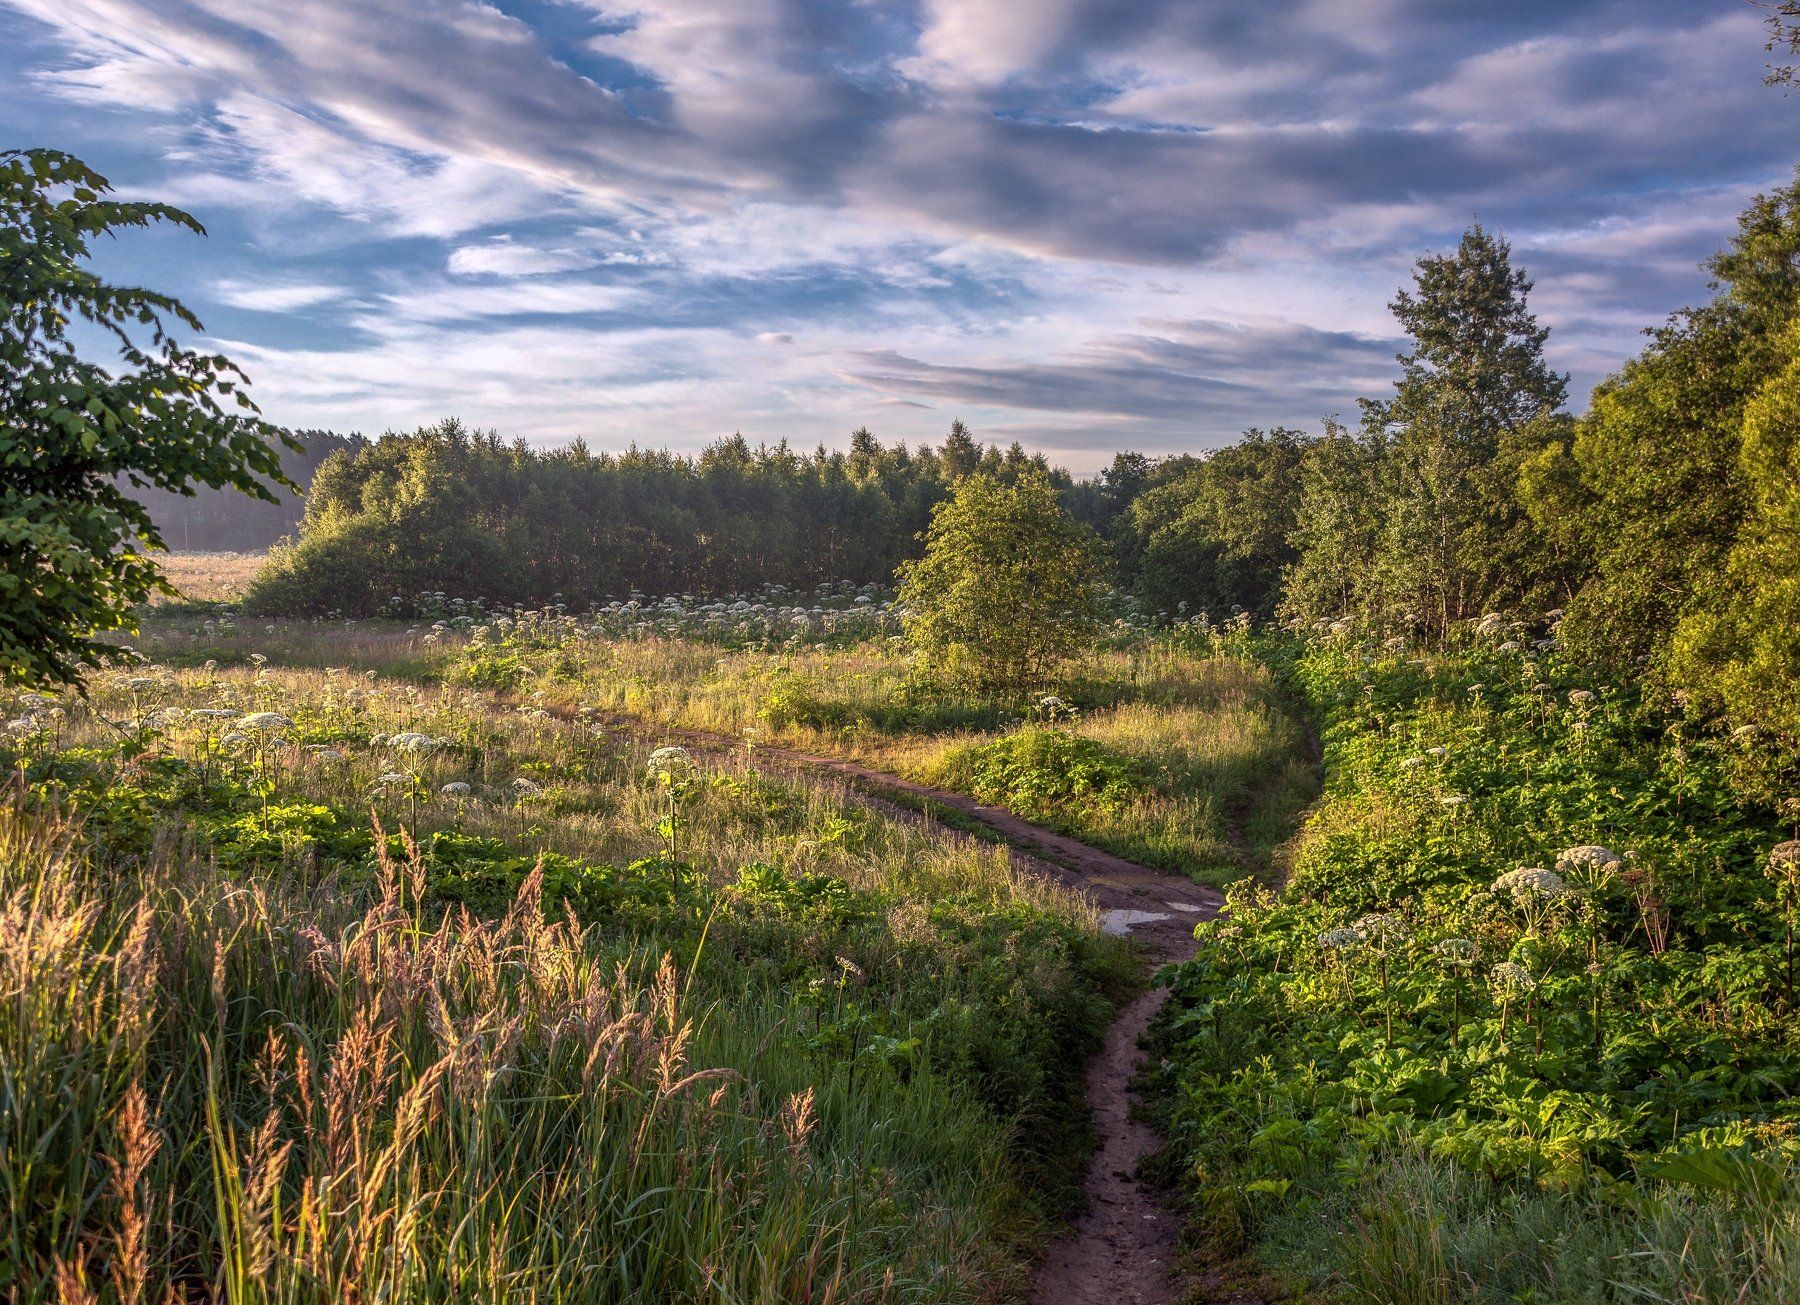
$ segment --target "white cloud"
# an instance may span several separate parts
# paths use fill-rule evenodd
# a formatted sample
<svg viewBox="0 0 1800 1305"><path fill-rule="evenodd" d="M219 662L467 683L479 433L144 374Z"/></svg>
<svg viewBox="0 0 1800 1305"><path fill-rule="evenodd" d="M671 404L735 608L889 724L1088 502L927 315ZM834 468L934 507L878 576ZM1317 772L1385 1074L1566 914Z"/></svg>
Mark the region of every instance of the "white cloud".
<svg viewBox="0 0 1800 1305"><path fill-rule="evenodd" d="M568 248L550 249L512 242L510 237L502 236L483 244L462 246L451 251L447 266L451 273L463 276L488 276L521 277L580 270L593 267L599 260L592 255Z"/></svg>
<svg viewBox="0 0 1800 1305"><path fill-rule="evenodd" d="M285 313L318 306L346 298L351 292L346 288L338 285L247 281L226 279L215 282L212 288L214 296L230 306L258 312Z"/></svg>

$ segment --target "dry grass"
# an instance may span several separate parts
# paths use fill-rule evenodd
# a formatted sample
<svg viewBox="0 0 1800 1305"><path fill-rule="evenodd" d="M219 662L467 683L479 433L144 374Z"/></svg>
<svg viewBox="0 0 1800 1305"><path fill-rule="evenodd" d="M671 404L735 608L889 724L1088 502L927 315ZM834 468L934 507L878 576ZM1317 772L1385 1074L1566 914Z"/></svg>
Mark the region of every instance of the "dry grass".
<svg viewBox="0 0 1800 1305"><path fill-rule="evenodd" d="M266 555L259 553L170 553L158 558L160 569L179 591L183 600L209 602L235 602L241 599L251 580L266 560ZM163 597L158 603L172 601Z"/></svg>
<svg viewBox="0 0 1800 1305"><path fill-rule="evenodd" d="M663 849L643 742L474 694L351 671L137 668L39 713L46 726L9 759L40 778L28 806L0 803L0 1055L12 1108L0 1114L0 1263L13 1269L9 1299L474 1300L969 1301L1007 1296L1021 1281L1012 1243L1044 1228L1022 1186L1005 1094L1031 1104L1034 1134L1073 1087L1032 1086L1046 1065L1078 1065L1108 1009L1070 946L1123 962L1084 904L1060 887L1016 875L1003 854L868 812L842 795L704 757L679 828L694 887L616 916L574 917L546 898L547 861L522 877L513 905L484 917L444 908L428 839L437 829L496 840L531 862L538 849L614 866ZM743 903L737 877L758 861L786 876L827 874L869 896L849 916ZM375 874L323 853L333 836L306 813L338 812L337 830L366 825L370 812L417 837L400 853L375 843ZM282 712L281 747L243 720L199 712ZM375 741L408 729L450 740L415 754ZM353 643L331 627L312 627L317 653Z"/></svg>

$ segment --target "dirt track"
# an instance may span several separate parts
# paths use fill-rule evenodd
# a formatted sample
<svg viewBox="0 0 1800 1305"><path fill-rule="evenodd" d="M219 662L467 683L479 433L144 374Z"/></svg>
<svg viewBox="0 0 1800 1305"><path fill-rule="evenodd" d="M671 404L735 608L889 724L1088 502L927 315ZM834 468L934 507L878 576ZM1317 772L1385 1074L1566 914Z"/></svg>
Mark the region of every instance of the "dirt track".
<svg viewBox="0 0 1800 1305"><path fill-rule="evenodd" d="M1193 1298L1199 1284L1176 1281L1180 1219L1158 1190L1137 1180L1140 1162L1160 1144L1154 1129L1133 1117L1131 1085L1141 1062L1140 1041L1168 993L1154 988L1120 1010L1087 1074L1088 1098L1099 1145L1085 1180L1089 1209L1050 1250L1034 1277L1031 1298L1040 1305L1166 1305ZM1218 912L1223 895L1180 876L1136 864L961 794L924 785L847 760L773 746L758 746L750 756L753 765L778 771L834 777L863 798L905 818L928 819L903 804L907 798L953 809L1005 838L1022 869L1077 887L1093 900L1107 929L1142 942L1155 962L1186 960L1195 951L1194 924ZM707 752L745 755L742 742L729 736L656 725L633 718L613 717L607 723L659 741L678 741Z"/></svg>

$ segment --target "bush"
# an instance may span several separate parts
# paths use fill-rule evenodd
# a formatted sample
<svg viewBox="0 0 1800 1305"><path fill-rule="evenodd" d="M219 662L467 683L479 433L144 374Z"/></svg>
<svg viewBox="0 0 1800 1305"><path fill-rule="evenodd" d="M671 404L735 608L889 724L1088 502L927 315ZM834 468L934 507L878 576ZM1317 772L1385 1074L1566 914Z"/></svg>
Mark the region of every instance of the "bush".
<svg viewBox="0 0 1800 1305"><path fill-rule="evenodd" d="M1000 806L1030 819L1053 819L1079 809L1116 814L1148 793L1148 781L1139 763L1111 751L1098 742L1059 728L1025 727L990 742L952 752L943 765L952 785L991 805Z"/></svg>

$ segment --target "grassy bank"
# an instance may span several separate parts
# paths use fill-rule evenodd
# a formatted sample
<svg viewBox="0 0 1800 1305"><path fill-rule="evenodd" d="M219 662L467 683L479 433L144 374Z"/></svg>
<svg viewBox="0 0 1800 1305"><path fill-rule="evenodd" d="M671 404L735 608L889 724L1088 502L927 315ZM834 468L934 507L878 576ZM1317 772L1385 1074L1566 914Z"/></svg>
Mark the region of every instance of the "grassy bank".
<svg viewBox="0 0 1800 1305"><path fill-rule="evenodd" d="M1736 799L1760 762L1755 736L1708 732L1662 712L1631 684L1598 684L1533 634L1488 625L1443 655L1336 635L1271 646L1321 723L1329 779L1282 892L1237 891L1228 917L1202 928L1208 947L1175 973L1164 1037L1174 1153L1209 1229L1310 1286L1350 1298L1389 1301L1786 1301L1800 1292L1793 1158L1800 1153L1800 1111L1788 1091L1799 1067L1789 949L1800 870L1779 815Z"/></svg>

